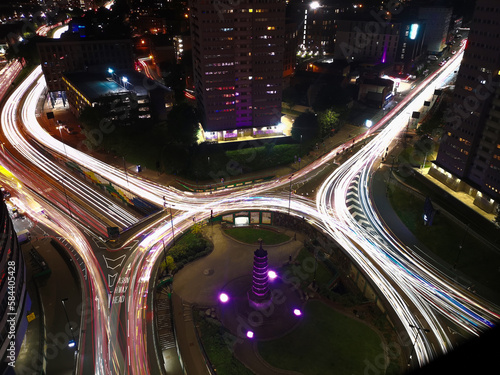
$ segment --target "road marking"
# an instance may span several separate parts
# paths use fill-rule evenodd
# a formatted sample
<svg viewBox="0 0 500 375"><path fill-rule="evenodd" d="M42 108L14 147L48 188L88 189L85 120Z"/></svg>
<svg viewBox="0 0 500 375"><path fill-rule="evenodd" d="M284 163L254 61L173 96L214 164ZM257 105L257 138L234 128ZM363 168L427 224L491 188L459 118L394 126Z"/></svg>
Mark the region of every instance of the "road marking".
<svg viewBox="0 0 500 375"><path fill-rule="evenodd" d="M107 268L113 270L121 266L124 260L126 255L125 254L115 259L107 258L107 257L103 255L106 265Z"/></svg>

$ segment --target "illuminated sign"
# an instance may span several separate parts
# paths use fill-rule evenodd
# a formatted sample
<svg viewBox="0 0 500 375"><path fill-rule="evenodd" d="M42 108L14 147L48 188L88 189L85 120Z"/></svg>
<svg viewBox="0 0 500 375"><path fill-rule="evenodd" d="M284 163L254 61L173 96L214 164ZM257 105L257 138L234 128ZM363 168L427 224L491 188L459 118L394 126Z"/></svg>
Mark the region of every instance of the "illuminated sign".
<svg viewBox="0 0 500 375"><path fill-rule="evenodd" d="M418 30L419 25L417 24L412 24L410 28L410 31L409 36L411 40L414 40L416 38Z"/></svg>

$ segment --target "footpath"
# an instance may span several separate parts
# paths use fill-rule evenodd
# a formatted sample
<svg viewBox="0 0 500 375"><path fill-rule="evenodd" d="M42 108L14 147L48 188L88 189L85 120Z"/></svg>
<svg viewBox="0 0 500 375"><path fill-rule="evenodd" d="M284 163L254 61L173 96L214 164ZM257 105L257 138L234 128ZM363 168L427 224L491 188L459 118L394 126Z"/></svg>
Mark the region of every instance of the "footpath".
<svg viewBox="0 0 500 375"><path fill-rule="evenodd" d="M72 375L74 367L74 348L68 347L68 342L72 339L67 320L76 323L79 328L80 318L79 309L82 299L78 281L61 255L51 243L51 239L42 235L35 239L35 233L32 233L33 242L21 245L27 271L27 289L32 301L30 322L16 362L16 374L45 374ZM50 269L50 273L34 278L40 269L32 254L33 249L41 256ZM74 335L77 342L79 329L75 328ZM64 308L62 301L67 298ZM64 317L67 312L68 318Z"/></svg>
<svg viewBox="0 0 500 375"><path fill-rule="evenodd" d="M234 279L251 274L253 262L253 252L259 246L241 243L229 237L222 232L221 225L205 226L205 234L214 244L214 249L211 254L197 261L187 265L174 276L172 301L177 340L187 374L211 374L211 368L201 345L192 314L196 314L199 308L213 308L217 311L217 297L220 289ZM294 241L294 231L288 230L282 231L292 239L282 244L271 246L264 246L268 252L270 267L278 267L288 262L290 256L295 257L303 246L304 236L299 233ZM255 373L260 375L293 374L292 372L280 370L272 367L258 355L253 342L248 342L244 345L238 345L235 355Z"/></svg>

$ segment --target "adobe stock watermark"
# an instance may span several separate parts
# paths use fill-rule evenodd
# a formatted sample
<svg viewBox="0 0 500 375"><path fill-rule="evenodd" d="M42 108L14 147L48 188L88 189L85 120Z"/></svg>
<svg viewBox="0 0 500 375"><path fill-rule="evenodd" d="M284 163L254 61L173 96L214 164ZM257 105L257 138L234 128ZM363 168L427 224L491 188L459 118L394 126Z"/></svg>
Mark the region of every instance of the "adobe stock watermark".
<svg viewBox="0 0 500 375"><path fill-rule="evenodd" d="M37 11L32 15L31 19L24 18L21 20L22 24L20 31L21 35L14 32L9 32L6 37L9 48L12 48L15 54L19 53L19 43L24 42L19 40L19 37L32 34L36 34L37 30L36 25L42 25L47 24L47 19L59 13L61 9L58 4L52 4L53 8L52 10L42 11L41 10ZM16 43L12 43L9 41L17 41Z"/></svg>
<svg viewBox="0 0 500 375"><path fill-rule="evenodd" d="M129 91L126 96L130 99L128 104L124 104L123 98L115 98L108 103L105 103L110 107L106 109L108 114L116 113L115 119L111 118L111 116L107 116L101 119L98 126L90 130L83 129L82 132L86 139L82 140L76 148L80 150L84 149L91 150L98 148L103 142L105 136L108 136L116 130L119 122L123 122L128 120L133 121L133 119L130 119L130 114L139 107L139 101L134 99L137 95L133 84L128 83ZM160 83L144 75L141 81L141 88L149 92L162 86ZM151 106L149 109L152 112Z"/></svg>
<svg viewBox="0 0 500 375"><path fill-rule="evenodd" d="M478 84L463 100L461 104L454 103L446 108L443 115L443 124L450 127L454 130L458 130L461 126L474 112L480 108L481 104L491 98L500 86L500 82L495 81L490 72L486 78L481 75L477 78ZM431 134L415 143L415 153L409 153L404 156L399 155L398 172L401 177L409 177L415 173L415 165L419 165L421 161L417 159L417 154L429 155L434 149L434 141L440 143L446 141L449 136L445 131L446 127L439 127L432 130Z"/></svg>
<svg viewBox="0 0 500 375"><path fill-rule="evenodd" d="M211 170L209 173L209 177L214 181L215 185L221 181L229 181L230 178L242 174L242 167L241 163L231 158L225 165L225 169L215 172ZM254 138L256 139L240 142L237 149L240 151L247 148L251 150L246 159L241 162L245 163L250 163L255 160L258 155L256 148L275 144L276 140L272 138ZM274 108L272 110L272 118L270 122L278 124L281 120L281 113L278 109Z"/></svg>
<svg viewBox="0 0 500 375"><path fill-rule="evenodd" d="M445 112L445 122L452 125L453 130L457 130L467 118L471 116L480 106L480 104L490 98L500 86L500 82L494 81L491 73L489 73L487 77L479 76L477 80L479 82L473 90L471 94L467 96L463 99L462 104L453 104L453 110L450 109ZM446 139L447 135L446 134L442 137Z"/></svg>
<svg viewBox="0 0 500 375"><path fill-rule="evenodd" d="M17 323L16 315L17 317L16 294L16 265L15 261L8 261L7 264L7 315L7 319L8 331L7 335L8 345L6 351L8 363L8 366L15 367L16 359L16 329Z"/></svg>
<svg viewBox="0 0 500 375"><path fill-rule="evenodd" d="M236 336L232 333L226 331L223 336L224 341L230 350L234 351L236 345L248 340L248 332L260 327L264 324L265 320L271 317L276 313L276 309L287 301L287 296L285 292L277 287L273 287L271 282L269 288L271 297L269 304L265 304L261 307L256 307L245 316L238 315L236 319L237 323ZM308 256L304 258L300 264L293 264L290 270L287 270L283 275L278 276L288 289L291 292L295 293L301 289L301 283L307 280L314 274L318 267L318 263L327 259L327 253L331 253L332 249L324 252L314 249L314 256ZM301 311L296 313L300 315Z"/></svg>
<svg viewBox="0 0 500 375"><path fill-rule="evenodd" d="M78 350L81 328L80 324L71 320L66 323L61 331L55 332L47 332L42 347L30 349L30 353L22 354L27 361L19 362L15 370L17 375L30 375L34 373L39 373L47 367L47 361L56 361L64 351L71 350ZM85 306L83 302L76 307L76 314L80 317L80 321L83 326L92 322L94 318L92 314L92 310L91 306ZM72 349L70 343L75 345ZM76 342L73 343L73 338Z"/></svg>
<svg viewBox="0 0 500 375"><path fill-rule="evenodd" d="M345 42L341 42L340 45L341 50L344 56L347 60L351 59L354 55L361 52L366 46L370 45L373 38L380 34L381 30L388 25L388 21L384 17L388 11L391 15L396 15L402 12L404 8L401 2L396 0L390 0L385 4L383 9L376 11L372 9L369 14L375 19L364 24L364 30L362 30L357 26L353 29L356 33L354 39L354 44L350 44Z"/></svg>
<svg viewBox="0 0 500 375"><path fill-rule="evenodd" d="M363 359L364 368L363 375L381 375L385 374L387 368L391 362L391 360L397 360L401 357L402 353L402 347L409 347L413 344L410 336L405 332L401 338L402 342L401 345L394 341L384 345L381 341L380 345L382 351L374 357L370 359Z"/></svg>

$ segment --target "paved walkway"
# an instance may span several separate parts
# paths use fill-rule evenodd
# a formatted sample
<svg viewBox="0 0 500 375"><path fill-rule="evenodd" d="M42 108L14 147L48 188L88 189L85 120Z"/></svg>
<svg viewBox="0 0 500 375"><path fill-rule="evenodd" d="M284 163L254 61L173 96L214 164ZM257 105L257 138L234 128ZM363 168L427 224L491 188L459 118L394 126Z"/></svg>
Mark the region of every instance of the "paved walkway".
<svg viewBox="0 0 500 375"><path fill-rule="evenodd" d="M79 306L82 300L78 284L68 266L57 250L51 245L50 238L46 237L22 246L23 253L27 268L28 291L32 300L32 308L30 312L35 313L35 319L29 323L28 330L22 345L16 364L16 372L20 374L38 374L44 366L42 356L46 356L46 374L72 375L74 367L74 349L67 347L71 335L61 300L67 297L66 310L70 321L77 323L75 337L77 341L80 323ZM32 277L35 271L29 251L34 248L43 257L52 271L50 275L41 277L34 280ZM45 345L41 344L45 336Z"/></svg>
<svg viewBox="0 0 500 375"><path fill-rule="evenodd" d="M175 275L173 283L174 293L172 297L176 334L185 367L188 374L209 374L205 358L199 344L195 326L192 320L192 307L216 307L218 303L218 293L221 288L230 281L242 276L250 275L253 264L253 252L258 248L258 244L252 245L244 244L234 240L222 233L220 224L204 227L205 234L214 242L214 249L212 253L205 257L186 266ZM284 244L271 246L263 244L263 247L267 250L270 267L278 267L288 262L290 256L295 257L303 246L304 237L297 233L297 240L293 240L294 231L288 230L282 230L286 234L293 238ZM293 374L273 368L263 361L254 350L253 344L249 346L239 346L236 355L245 363L251 363L256 374L270 375L275 374Z"/></svg>
<svg viewBox="0 0 500 375"><path fill-rule="evenodd" d="M214 250L201 261L196 261L187 265L175 275L173 284L174 290L186 303L194 303L201 306L212 306L217 304L218 293L222 287L230 281L242 276L251 275L253 264L253 252L258 248L258 244L252 245L244 244L236 241L222 233L219 223L212 226L208 225L204 229L205 234L214 244ZM293 239L283 244L271 246L264 243L263 247L268 251L269 268L279 267L288 262L290 255L295 256L303 246L304 237L297 233L297 241L293 240L294 232L289 230L282 231Z"/></svg>

